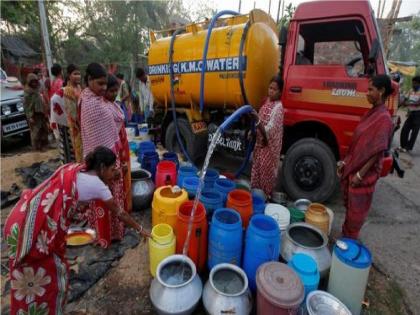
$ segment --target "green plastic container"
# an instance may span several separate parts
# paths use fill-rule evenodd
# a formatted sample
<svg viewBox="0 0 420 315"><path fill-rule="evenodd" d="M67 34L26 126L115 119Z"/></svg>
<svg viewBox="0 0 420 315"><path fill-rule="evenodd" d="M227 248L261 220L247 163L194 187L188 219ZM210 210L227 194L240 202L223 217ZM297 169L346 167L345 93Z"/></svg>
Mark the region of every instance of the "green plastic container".
<svg viewBox="0 0 420 315"><path fill-rule="evenodd" d="M288 209L290 213L290 223L301 222L303 222L305 218L305 214L304 212L292 207L290 208L288 208Z"/></svg>

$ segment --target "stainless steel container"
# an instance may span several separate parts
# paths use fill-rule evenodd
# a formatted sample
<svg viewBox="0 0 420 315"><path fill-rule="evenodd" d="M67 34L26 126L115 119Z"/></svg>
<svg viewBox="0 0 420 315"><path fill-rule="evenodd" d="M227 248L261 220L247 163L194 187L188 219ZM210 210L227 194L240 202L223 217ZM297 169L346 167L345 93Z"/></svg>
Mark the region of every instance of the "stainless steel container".
<svg viewBox="0 0 420 315"><path fill-rule="evenodd" d="M149 207L152 200L155 187L154 183L151 177L151 173L144 169L140 169L131 173L131 184L132 200L133 210L139 210L144 209Z"/></svg>
<svg viewBox="0 0 420 315"><path fill-rule="evenodd" d="M290 224L282 239L281 255L284 260L289 261L295 253L303 253L312 257L317 263L321 278L327 276L331 265L331 254L327 246L328 244L328 239L322 231L315 227L309 224L301 222Z"/></svg>
<svg viewBox="0 0 420 315"><path fill-rule="evenodd" d="M246 315L250 314L252 307L252 297L248 285L248 280L244 271L240 268L231 264L223 263L215 266L210 272L209 279L205 285L203 292L203 303L207 313L211 315L227 314Z"/></svg>
<svg viewBox="0 0 420 315"><path fill-rule="evenodd" d="M308 315L353 315L349 310L342 302L332 295L326 292L317 290L309 293L306 302L306 307Z"/></svg>
<svg viewBox="0 0 420 315"><path fill-rule="evenodd" d="M162 260L157 269L156 277L152 282L150 289L150 298L152 303L158 314L163 315L185 315L192 314L200 300L202 292L202 283L196 271L196 268L193 262L189 257L182 255L173 255Z"/></svg>
<svg viewBox="0 0 420 315"><path fill-rule="evenodd" d="M299 210L305 212L309 206L312 202L310 200L306 199L299 199L294 202L294 207Z"/></svg>

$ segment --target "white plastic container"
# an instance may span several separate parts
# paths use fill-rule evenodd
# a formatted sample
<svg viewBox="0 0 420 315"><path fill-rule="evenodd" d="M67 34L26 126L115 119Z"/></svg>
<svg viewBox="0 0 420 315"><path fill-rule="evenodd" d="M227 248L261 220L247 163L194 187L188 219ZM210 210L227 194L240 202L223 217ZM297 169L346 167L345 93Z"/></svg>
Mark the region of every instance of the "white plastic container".
<svg viewBox="0 0 420 315"><path fill-rule="evenodd" d="M327 291L344 303L353 315L358 315L361 313L362 305L367 284L370 269L372 262L371 252L363 245L357 241L352 239L342 238L336 242L333 250L332 261L329 277L328 287Z"/></svg>
<svg viewBox="0 0 420 315"><path fill-rule="evenodd" d="M275 219L279 226L280 230L282 234L286 231L290 223L290 214L289 210L285 207L281 205L273 203L266 204L264 214L270 216Z"/></svg>

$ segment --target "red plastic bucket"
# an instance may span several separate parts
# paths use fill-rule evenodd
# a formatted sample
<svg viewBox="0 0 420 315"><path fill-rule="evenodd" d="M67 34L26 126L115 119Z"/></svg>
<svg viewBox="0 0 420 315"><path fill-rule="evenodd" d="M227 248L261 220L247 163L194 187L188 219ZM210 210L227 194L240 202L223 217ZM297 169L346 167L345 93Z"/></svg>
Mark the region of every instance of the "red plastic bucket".
<svg viewBox="0 0 420 315"><path fill-rule="evenodd" d="M172 186L176 185L177 179L176 163L169 161L164 160L158 163L155 181L156 187L166 186L168 185Z"/></svg>

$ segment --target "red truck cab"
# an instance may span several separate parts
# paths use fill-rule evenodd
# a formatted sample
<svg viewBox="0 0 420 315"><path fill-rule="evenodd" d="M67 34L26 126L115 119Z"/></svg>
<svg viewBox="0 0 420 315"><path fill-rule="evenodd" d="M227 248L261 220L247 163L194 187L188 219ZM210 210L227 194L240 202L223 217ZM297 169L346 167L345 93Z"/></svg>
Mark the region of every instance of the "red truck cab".
<svg viewBox="0 0 420 315"><path fill-rule="evenodd" d="M380 34L372 9L368 1L318 1L300 4L297 8L287 30L283 30L280 40L282 51L281 74L285 82L282 99L285 110L285 120L284 157L282 171L283 187L292 198L303 196L311 200L322 201L327 199L333 192L336 187L337 178L335 174L336 161L344 157L351 141L353 133L362 115L371 107L366 98L369 78L375 74L387 74L387 68L382 48ZM398 87L395 83L396 91L386 104L392 116L396 111Z"/></svg>

